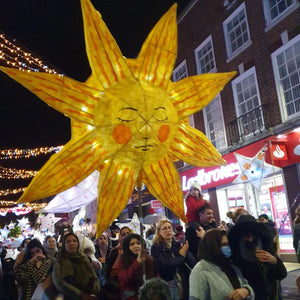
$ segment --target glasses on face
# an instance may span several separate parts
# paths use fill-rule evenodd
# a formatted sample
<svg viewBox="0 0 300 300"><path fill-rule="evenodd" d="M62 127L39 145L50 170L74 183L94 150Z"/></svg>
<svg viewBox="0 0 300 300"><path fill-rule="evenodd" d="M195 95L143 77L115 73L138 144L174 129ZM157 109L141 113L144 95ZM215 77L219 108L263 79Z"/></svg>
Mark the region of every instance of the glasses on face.
<svg viewBox="0 0 300 300"><path fill-rule="evenodd" d="M172 226L164 226L166 227L162 227L161 230L164 231L168 230L172 230Z"/></svg>

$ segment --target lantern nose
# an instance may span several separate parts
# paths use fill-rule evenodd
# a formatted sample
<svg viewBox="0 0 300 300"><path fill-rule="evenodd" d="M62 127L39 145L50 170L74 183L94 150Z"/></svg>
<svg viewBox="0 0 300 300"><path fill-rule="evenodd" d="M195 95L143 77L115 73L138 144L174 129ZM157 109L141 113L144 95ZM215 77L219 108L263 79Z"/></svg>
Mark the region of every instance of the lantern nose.
<svg viewBox="0 0 300 300"><path fill-rule="evenodd" d="M148 123L147 123L143 125L140 130L142 139L147 140L151 138L152 131L153 131L151 127Z"/></svg>

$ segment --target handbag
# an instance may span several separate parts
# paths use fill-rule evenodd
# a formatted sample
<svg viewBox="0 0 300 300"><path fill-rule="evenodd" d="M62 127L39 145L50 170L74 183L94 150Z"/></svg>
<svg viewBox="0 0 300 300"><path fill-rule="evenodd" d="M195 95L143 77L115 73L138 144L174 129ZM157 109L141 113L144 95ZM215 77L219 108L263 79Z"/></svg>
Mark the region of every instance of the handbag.
<svg viewBox="0 0 300 300"><path fill-rule="evenodd" d="M47 278L43 281L38 284L32 296L31 300L54 300L63 299L61 293L60 295L54 284L52 278L52 274L49 274Z"/></svg>

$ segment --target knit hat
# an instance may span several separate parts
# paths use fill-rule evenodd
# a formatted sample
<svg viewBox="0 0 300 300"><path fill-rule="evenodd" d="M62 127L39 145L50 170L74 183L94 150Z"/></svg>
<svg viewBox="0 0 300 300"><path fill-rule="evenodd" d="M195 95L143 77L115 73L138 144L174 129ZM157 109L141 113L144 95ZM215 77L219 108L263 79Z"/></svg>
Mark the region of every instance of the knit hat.
<svg viewBox="0 0 300 300"><path fill-rule="evenodd" d="M191 184L190 189L193 188L195 188L199 190L200 193L201 191L201 185L197 182L195 182Z"/></svg>

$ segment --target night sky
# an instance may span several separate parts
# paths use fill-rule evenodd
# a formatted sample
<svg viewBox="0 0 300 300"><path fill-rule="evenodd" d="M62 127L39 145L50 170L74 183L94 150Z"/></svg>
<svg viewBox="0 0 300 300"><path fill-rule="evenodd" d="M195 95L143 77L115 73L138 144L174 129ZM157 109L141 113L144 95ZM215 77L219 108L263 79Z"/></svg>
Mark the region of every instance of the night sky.
<svg viewBox="0 0 300 300"><path fill-rule="evenodd" d="M79 0L0 0L0 32L4 33L7 39L22 45L35 56L41 58L45 63L68 76L80 81L85 81L90 74L90 69L85 51L85 47L80 2ZM64 145L70 138L70 120L62 114L51 108L37 97L0 71L0 97L1 101L0 128L0 149L20 148L18 149ZM124 56L134 58L138 55L143 42L153 27L163 14L176 2L178 3L178 15L190 1L186 0L173 1L169 0L93 0L94 7L99 11L118 44ZM0 161L0 165L9 168L22 168L39 170L44 163L49 159L50 155L27 159ZM0 182L0 189L24 187L28 185L30 180L2 180ZM3 198L12 200L18 198L20 194Z"/></svg>
<svg viewBox="0 0 300 300"><path fill-rule="evenodd" d="M7 39L16 40L44 61L66 75L80 81L85 81L90 74L90 70L85 50L80 0L0 0L1 5L0 16L0 30L5 34ZM70 137L70 120L50 107L30 92L0 72L1 117L0 122L0 149L15 148L31 148L43 146L54 146L66 144ZM179 1L163 0L116 0L94 0L93 3L95 7L101 14L109 29L115 38L123 54L127 57L137 57L143 42L154 25L173 3L178 2L178 13L188 4L188 0Z"/></svg>

